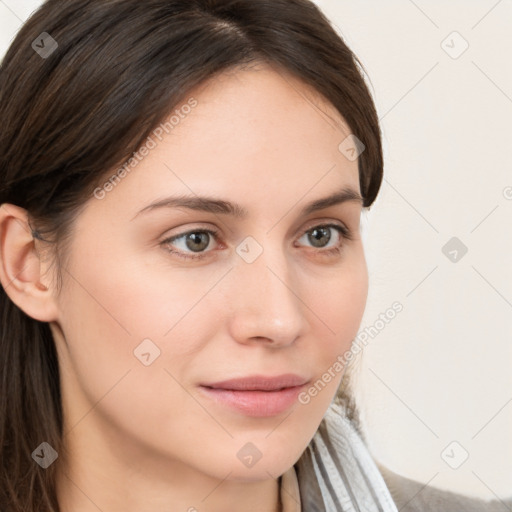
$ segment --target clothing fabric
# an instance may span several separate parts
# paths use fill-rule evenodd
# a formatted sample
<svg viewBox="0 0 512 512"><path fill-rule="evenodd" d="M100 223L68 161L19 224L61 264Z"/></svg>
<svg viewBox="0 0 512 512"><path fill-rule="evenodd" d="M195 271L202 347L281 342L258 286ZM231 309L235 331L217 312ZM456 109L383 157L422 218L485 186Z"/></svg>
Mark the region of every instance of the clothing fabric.
<svg viewBox="0 0 512 512"><path fill-rule="evenodd" d="M310 443L295 465L301 501L301 512L399 512L379 470L368 449L353 425L344 413L342 405L332 402Z"/></svg>
<svg viewBox="0 0 512 512"><path fill-rule="evenodd" d="M461 495L450 491L428 486L421 482L415 481L398 474L381 464L377 462L378 467L394 500L399 512L501 512L512 511L512 497L505 499L487 500ZM280 487L281 512L303 512L300 496L299 486L295 467L291 467L287 472L282 475Z"/></svg>
<svg viewBox="0 0 512 512"><path fill-rule="evenodd" d="M507 498L500 498L489 500L468 496L441 489L407 478L392 471L381 464L377 463L383 477L400 512L503 512L512 511L512 495Z"/></svg>
<svg viewBox="0 0 512 512"><path fill-rule="evenodd" d="M512 498L485 501L480 499L462 495L428 486L395 473L373 459L366 445L355 427L345 414L341 405L332 403L328 410L312 440L296 464L280 477L280 496L282 512L478 512L499 512L512 511Z"/></svg>

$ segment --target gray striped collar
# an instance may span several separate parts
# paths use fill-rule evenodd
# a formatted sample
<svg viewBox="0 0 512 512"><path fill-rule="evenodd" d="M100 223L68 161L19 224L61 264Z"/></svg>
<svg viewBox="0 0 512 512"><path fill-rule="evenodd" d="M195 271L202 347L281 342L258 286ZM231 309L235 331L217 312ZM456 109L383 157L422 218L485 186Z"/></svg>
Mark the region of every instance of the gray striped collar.
<svg viewBox="0 0 512 512"><path fill-rule="evenodd" d="M397 512L396 506L382 476L365 443L350 420L346 416L342 405L332 402L317 431L295 466L300 493L301 512Z"/></svg>

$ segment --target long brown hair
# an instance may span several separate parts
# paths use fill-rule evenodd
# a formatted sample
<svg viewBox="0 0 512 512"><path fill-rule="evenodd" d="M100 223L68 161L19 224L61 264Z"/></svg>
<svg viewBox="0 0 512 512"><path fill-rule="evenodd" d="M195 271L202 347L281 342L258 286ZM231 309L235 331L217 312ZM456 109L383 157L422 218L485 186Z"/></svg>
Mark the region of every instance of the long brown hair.
<svg viewBox="0 0 512 512"><path fill-rule="evenodd" d="M0 204L11 203L27 210L31 224L41 238L53 244L57 270L65 258L74 220L101 181L135 152L172 109L184 99L191 88L224 71L238 69L251 62L264 61L295 76L321 93L343 115L351 130L366 147L358 159L360 187L366 208L376 199L382 181L383 165L380 129L376 112L360 63L322 12L309 0L47 0L21 27L0 66ZM62 417L58 360L49 324L29 317L9 299L4 288L0 287L0 509L4 512L59 512L55 486L55 464L44 470L32 460L32 451L45 441L58 452L62 447ZM338 394L356 421L358 413L345 381Z"/></svg>

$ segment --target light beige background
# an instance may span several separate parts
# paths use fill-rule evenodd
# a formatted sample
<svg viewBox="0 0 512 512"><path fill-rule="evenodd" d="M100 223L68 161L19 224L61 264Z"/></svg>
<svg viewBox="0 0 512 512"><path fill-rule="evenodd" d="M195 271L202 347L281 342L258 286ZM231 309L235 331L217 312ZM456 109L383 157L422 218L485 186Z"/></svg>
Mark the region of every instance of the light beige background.
<svg viewBox="0 0 512 512"><path fill-rule="evenodd" d="M365 425L374 456L395 471L432 485L482 497L501 498L512 495L512 130L512 3L508 1L317 0L366 69L382 125L385 154L385 178L379 197L365 219L363 230L370 277L370 295L360 331L374 327L360 360L359 382ZM21 0L0 0L0 55L4 53L20 25L41 2ZM469 249L453 263L441 250L454 236ZM404 307L388 324L377 321L396 301Z"/></svg>

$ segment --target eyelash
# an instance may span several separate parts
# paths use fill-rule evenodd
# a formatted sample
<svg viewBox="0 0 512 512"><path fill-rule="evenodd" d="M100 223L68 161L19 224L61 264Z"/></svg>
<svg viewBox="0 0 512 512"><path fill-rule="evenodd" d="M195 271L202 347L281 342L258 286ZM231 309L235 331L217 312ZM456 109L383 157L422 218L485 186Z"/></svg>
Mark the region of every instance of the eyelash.
<svg viewBox="0 0 512 512"><path fill-rule="evenodd" d="M162 242L162 245L167 246L166 250L171 253L176 255L181 258L191 260L198 260L207 257L210 251L206 252L196 253L193 255L168 248L168 245L172 242L193 233L208 233L218 242L219 231L203 228L205 229L196 229L176 235L167 239ZM313 226L302 233L299 238L312 231L315 229L326 228L333 228L338 231L342 239L349 241L354 240L350 230L344 226L338 224L328 223ZM344 244L331 249L317 251L325 255L335 255L341 253Z"/></svg>

